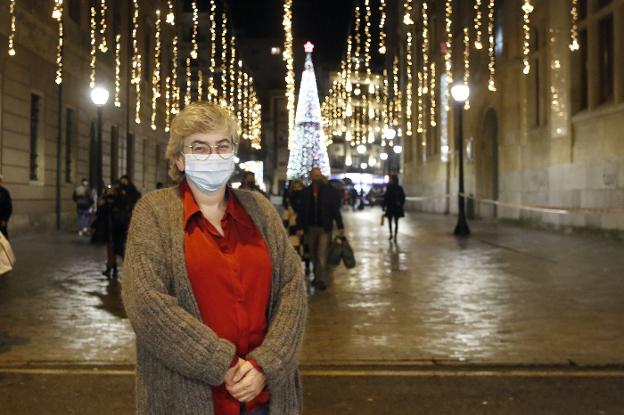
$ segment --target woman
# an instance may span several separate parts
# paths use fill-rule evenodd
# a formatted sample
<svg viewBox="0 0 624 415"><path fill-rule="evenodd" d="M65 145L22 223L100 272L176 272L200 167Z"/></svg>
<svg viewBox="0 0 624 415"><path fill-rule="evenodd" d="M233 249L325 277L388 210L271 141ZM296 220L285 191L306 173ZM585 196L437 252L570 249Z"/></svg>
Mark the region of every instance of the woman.
<svg viewBox="0 0 624 415"><path fill-rule="evenodd" d="M173 119L167 153L171 176L180 186L152 192L143 197L135 207L129 232L122 294L127 313L137 337L137 413L148 414L293 415L302 412L300 381L298 371L298 353L302 340L307 308L303 275L298 256L290 245L279 215L269 201L259 193L232 189L226 185L233 172L237 141L237 122L227 110L214 104L197 102L189 105Z"/></svg>
<svg viewBox="0 0 624 415"><path fill-rule="evenodd" d="M389 240L394 239L396 242L398 231L398 224L399 218L404 217L405 194L403 188L399 185L398 176L394 173L390 178L390 182L387 187L384 197L382 207L385 212L385 217L388 218L389 229L390 233ZM392 224L394 220L394 235Z"/></svg>

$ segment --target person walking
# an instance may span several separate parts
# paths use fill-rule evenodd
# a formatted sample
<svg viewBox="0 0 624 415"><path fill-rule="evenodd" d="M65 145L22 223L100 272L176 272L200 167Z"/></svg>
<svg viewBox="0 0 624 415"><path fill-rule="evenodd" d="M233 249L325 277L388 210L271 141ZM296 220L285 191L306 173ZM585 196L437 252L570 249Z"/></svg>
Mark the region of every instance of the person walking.
<svg viewBox="0 0 624 415"><path fill-rule="evenodd" d="M166 153L170 168L169 175L179 185L151 192L140 199L134 209L128 239L121 295L128 317L136 334L137 360L136 408L138 414L295 415L302 413L302 394L298 368L298 353L302 342L307 310L305 286L299 258L290 244L279 215L271 203L257 192L240 191L227 186L235 167L234 160L238 143L238 123L230 111L214 103L195 102L188 105L173 119Z"/></svg>
<svg viewBox="0 0 624 415"><path fill-rule="evenodd" d="M101 197L98 201L95 219L92 225L93 231L92 242L106 242L106 269L102 273L110 281L116 282L118 278L117 260L117 256L123 256L123 235L120 231L119 219L121 215L119 206L118 195L118 189L108 184L105 188Z"/></svg>
<svg viewBox="0 0 624 415"><path fill-rule="evenodd" d="M382 208L385 212L385 216L388 220L389 229L390 233L389 240L397 240L399 218L404 217L405 194L403 189L399 184L398 175L394 174L390 176L390 181L385 192L383 200ZM394 234L393 231L393 221L394 223Z"/></svg>
<svg viewBox="0 0 624 415"><path fill-rule="evenodd" d="M76 187L73 193L72 198L76 205L76 208L78 220L78 235L81 236L88 234L89 229L92 216L91 211L95 201L92 196L92 190L89 186L88 179L82 179L81 184Z"/></svg>
<svg viewBox="0 0 624 415"><path fill-rule="evenodd" d="M245 171L243 174L240 189L259 192L259 193L268 198L268 196L257 184L255 178L255 173L250 171Z"/></svg>
<svg viewBox="0 0 624 415"><path fill-rule="evenodd" d="M12 214L12 201L10 193L3 185L3 175L0 175L0 232L9 240L8 231L8 223Z"/></svg>
<svg viewBox="0 0 624 415"><path fill-rule="evenodd" d="M309 249L314 269L314 278L312 285L320 290L325 290L328 282L327 255L332 236L333 227L335 221L339 236L344 236L344 227L340 207L340 195L327 181L323 176L320 169L315 167L311 171L309 177L311 184L302 192L300 208L297 217L297 226L299 235L303 235Z"/></svg>

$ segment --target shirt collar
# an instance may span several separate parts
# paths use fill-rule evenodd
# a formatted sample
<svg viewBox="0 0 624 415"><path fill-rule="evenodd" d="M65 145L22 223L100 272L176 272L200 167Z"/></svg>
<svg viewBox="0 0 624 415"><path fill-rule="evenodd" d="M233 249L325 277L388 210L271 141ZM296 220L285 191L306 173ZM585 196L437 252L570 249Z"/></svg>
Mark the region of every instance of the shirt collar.
<svg viewBox="0 0 624 415"><path fill-rule="evenodd" d="M242 205L235 195L233 191L228 187L226 191L227 204L226 208L225 217L231 217L237 222L247 227L252 228L253 224L250 217L247 213ZM189 221L193 219L197 214L201 215L201 211L186 180L183 180L180 186L180 192L183 204L184 216L184 224L185 230L188 225Z"/></svg>

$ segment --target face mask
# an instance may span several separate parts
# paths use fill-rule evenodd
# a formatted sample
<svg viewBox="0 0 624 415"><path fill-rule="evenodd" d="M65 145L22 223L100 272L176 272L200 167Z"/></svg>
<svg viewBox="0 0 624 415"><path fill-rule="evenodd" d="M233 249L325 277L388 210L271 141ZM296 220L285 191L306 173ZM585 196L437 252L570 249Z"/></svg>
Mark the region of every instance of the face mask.
<svg viewBox="0 0 624 415"><path fill-rule="evenodd" d="M219 155L213 154L202 160L196 159L192 154L184 154L185 160L185 175L189 181L193 183L197 188L204 192L209 193L215 192L226 185L234 171L235 164L233 156L225 160Z"/></svg>

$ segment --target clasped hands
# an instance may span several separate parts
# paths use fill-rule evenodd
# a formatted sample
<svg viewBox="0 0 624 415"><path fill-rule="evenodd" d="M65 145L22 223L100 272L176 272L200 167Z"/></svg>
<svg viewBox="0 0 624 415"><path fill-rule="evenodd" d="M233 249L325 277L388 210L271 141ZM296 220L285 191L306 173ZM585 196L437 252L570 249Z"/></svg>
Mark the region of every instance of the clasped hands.
<svg viewBox="0 0 624 415"><path fill-rule="evenodd" d="M236 399L240 402L247 402L251 401L261 393L266 384L266 376L255 368L251 363L243 359L239 358L237 364L227 371L224 380L227 391Z"/></svg>

